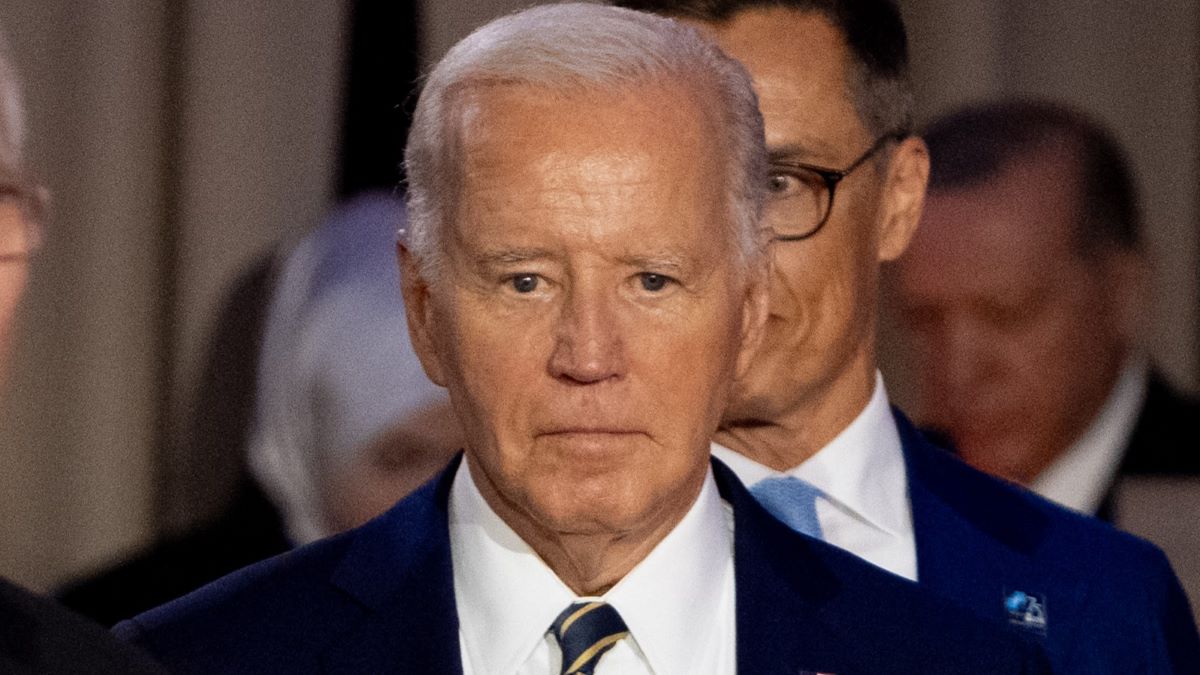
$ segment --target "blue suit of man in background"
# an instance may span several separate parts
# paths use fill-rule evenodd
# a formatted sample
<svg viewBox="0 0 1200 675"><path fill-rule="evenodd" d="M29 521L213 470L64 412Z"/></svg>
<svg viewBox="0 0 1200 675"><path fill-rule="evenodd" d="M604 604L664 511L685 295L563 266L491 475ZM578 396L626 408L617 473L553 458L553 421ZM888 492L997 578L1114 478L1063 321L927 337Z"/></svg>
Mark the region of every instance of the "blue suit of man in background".
<svg viewBox="0 0 1200 675"><path fill-rule="evenodd" d="M1179 584L1160 551L1148 544L1066 511L970 468L930 444L891 408L876 365L877 311L880 266L903 253L922 213L930 161L923 140L913 135L906 35L899 10L893 0L625 0L621 5L676 17L707 32L750 72L758 92L772 166L766 220L774 232L770 309L763 344L737 388L716 436L714 451L774 513L797 509L799 495L786 505L772 487L790 480L804 487L813 517L795 518L807 530L986 618L1018 627L1045 644L1057 673L1200 672L1200 640Z"/></svg>

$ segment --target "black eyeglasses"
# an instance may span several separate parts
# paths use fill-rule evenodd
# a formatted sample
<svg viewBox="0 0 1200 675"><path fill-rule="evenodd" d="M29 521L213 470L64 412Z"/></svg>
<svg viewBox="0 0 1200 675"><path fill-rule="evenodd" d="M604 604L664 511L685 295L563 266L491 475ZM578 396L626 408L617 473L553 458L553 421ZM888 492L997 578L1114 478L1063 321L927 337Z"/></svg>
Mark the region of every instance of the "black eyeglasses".
<svg viewBox="0 0 1200 675"><path fill-rule="evenodd" d="M837 185L890 142L902 140L908 136L908 132L893 132L879 137L867 150L844 169L840 170L800 163L773 161L770 168L771 191L765 213L765 225L772 229L774 241L796 241L808 238L818 233L830 217Z"/></svg>
<svg viewBox="0 0 1200 675"><path fill-rule="evenodd" d="M21 262L28 260L40 247L42 238L42 223L44 215L46 199L44 191L36 187L32 183L20 180L6 180L0 177L0 263ZM1 207L15 207L11 211Z"/></svg>

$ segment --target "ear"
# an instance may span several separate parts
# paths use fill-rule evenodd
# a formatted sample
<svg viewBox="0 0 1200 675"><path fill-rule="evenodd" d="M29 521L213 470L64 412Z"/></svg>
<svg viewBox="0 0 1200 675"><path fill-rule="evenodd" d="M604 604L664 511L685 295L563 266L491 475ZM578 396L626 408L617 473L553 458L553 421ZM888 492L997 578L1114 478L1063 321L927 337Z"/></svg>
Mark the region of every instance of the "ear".
<svg viewBox="0 0 1200 675"><path fill-rule="evenodd" d="M878 244L878 255L881 262L896 259L905 251L916 229L922 214L930 167L928 150L923 140L915 136L910 136L899 143L894 149L889 166L883 201Z"/></svg>
<svg viewBox="0 0 1200 675"><path fill-rule="evenodd" d="M775 258L767 249L763 254L767 264L754 266L748 273L749 277L743 300L741 323L741 346L736 362L735 379L739 379L745 375L761 343L765 330L765 325L769 311L769 283Z"/></svg>
<svg viewBox="0 0 1200 675"><path fill-rule="evenodd" d="M438 386L446 386L446 379L433 337L436 333L434 315L430 294L430 283L422 274L417 260L409 250L401 243L397 243L397 252L400 269L401 285L410 340L426 374Z"/></svg>

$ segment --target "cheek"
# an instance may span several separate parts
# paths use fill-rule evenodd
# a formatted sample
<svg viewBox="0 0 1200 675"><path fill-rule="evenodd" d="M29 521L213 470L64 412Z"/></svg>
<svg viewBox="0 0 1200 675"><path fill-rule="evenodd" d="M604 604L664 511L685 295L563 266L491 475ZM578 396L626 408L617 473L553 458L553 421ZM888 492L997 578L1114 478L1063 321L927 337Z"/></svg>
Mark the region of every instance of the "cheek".
<svg viewBox="0 0 1200 675"><path fill-rule="evenodd" d="M634 377L645 380L641 384L654 394L643 397L654 410L654 416L665 424L674 422L682 426L689 423L694 427L676 433L707 434L710 430L705 427L695 429L696 415L680 415L680 410L688 410L705 416L704 422L714 426L727 403L736 367L736 360L742 346L740 317L713 308L704 312L698 311L692 316L720 317L715 321L690 321L657 327L644 335L641 349L635 348L633 358L640 367L635 370Z"/></svg>
<svg viewBox="0 0 1200 675"><path fill-rule="evenodd" d="M467 427L477 427L498 411L517 402L535 378L544 373L545 365L544 331L538 327L538 321L517 321L485 311L473 310L468 307L456 314L447 312L438 325L446 327L439 332L439 356L448 380L447 387L455 404L455 412L470 418L462 420Z"/></svg>
<svg viewBox="0 0 1200 675"><path fill-rule="evenodd" d="M23 264L0 265L0 374L6 370L10 349L13 319L28 277L28 267Z"/></svg>
<svg viewBox="0 0 1200 675"><path fill-rule="evenodd" d="M453 411L460 425L464 443L469 455L489 481L515 501L523 501L531 483L538 483L546 468L530 451L536 428L546 410L565 401L565 396L556 390L547 365L553 342L553 320L551 310L514 318L491 308L467 308L462 311L453 333L447 332L443 350Z"/></svg>
<svg viewBox="0 0 1200 675"><path fill-rule="evenodd" d="M1019 335L999 335L995 340L995 354L1007 376L996 382L997 389L1016 401L1021 401L1030 416L1043 417L1055 410L1063 410L1072 398L1080 369L1089 367L1091 358L1086 347L1088 336L1079 334L1075 327L1077 317L1067 316L1071 313L1048 308Z"/></svg>
<svg viewBox="0 0 1200 675"><path fill-rule="evenodd" d="M0 266L0 319L6 327L10 323L21 298L28 279L28 268L26 264L12 263Z"/></svg>

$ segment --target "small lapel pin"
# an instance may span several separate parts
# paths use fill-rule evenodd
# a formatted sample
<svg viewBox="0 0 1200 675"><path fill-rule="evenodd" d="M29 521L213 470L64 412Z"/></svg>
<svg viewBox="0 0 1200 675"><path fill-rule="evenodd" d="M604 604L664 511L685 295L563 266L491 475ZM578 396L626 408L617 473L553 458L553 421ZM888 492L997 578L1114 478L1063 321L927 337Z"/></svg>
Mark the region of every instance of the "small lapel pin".
<svg viewBox="0 0 1200 675"><path fill-rule="evenodd" d="M1022 591L1011 591L1004 596L1004 607L1010 623L1043 634L1047 631L1046 599L1044 595L1038 595Z"/></svg>

